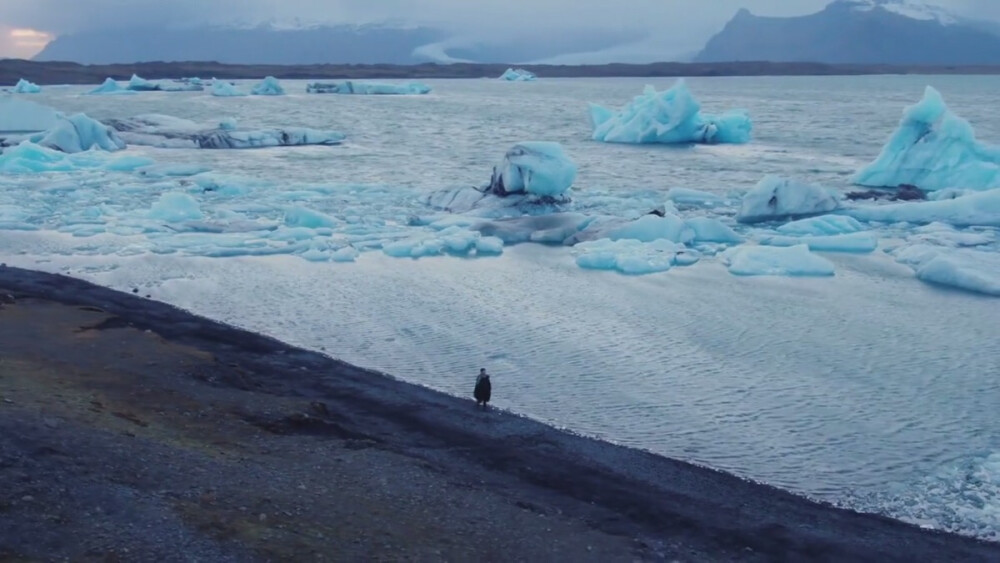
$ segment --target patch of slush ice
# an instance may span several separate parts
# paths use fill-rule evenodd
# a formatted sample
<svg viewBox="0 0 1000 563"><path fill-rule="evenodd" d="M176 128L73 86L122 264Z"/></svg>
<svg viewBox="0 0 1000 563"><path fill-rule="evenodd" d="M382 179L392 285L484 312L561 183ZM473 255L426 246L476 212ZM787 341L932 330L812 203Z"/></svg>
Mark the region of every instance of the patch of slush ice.
<svg viewBox="0 0 1000 563"><path fill-rule="evenodd" d="M181 192L169 192L161 195L159 199L154 203L149 212L148 217L154 219L170 222L178 222L201 219L203 215L198 201L188 194Z"/></svg>
<svg viewBox="0 0 1000 563"><path fill-rule="evenodd" d="M259 83L252 88L251 93L253 95L266 96L274 96L285 95L286 93L284 89L276 78L272 76L267 76Z"/></svg>
<svg viewBox="0 0 1000 563"><path fill-rule="evenodd" d="M807 245L801 244L796 246L782 247L756 246L741 246L728 250L721 255L730 272L735 275L746 276L834 276L834 265L829 260L812 253Z"/></svg>
<svg viewBox="0 0 1000 563"><path fill-rule="evenodd" d="M438 256L446 254L463 256L472 255L496 255L502 252L503 242L497 237L483 237L480 232L467 230L460 227L449 227L435 233L430 233L389 243L383 247L383 251L386 255L399 258L416 258L432 256Z"/></svg>
<svg viewBox="0 0 1000 563"><path fill-rule="evenodd" d="M925 191L955 188L982 190L1000 188L1000 147L983 144L976 140L972 125L949 110L939 92L928 85L922 101L905 109L903 119L875 162L857 172L853 179L856 184L873 187L897 187L904 184L916 186Z"/></svg>
<svg viewBox="0 0 1000 563"><path fill-rule="evenodd" d="M873 252L878 246L878 239L869 232L858 232L845 234L810 236L764 236L759 241L761 245L770 246L789 247L804 244L812 251L865 253Z"/></svg>
<svg viewBox="0 0 1000 563"><path fill-rule="evenodd" d="M821 186L797 182L768 174L758 184L744 195L741 207L736 219L742 223L755 223L824 214L837 209L840 205L830 192Z"/></svg>
<svg viewBox="0 0 1000 563"><path fill-rule="evenodd" d="M942 222L957 226L1000 226L1000 189L993 189L945 200L897 203L881 205L851 207L843 209L844 213L860 220L893 223L905 222L919 224Z"/></svg>
<svg viewBox="0 0 1000 563"><path fill-rule="evenodd" d="M667 271L675 266L691 265L699 261L699 254L682 244L665 239L659 239L647 242L631 239L615 240L602 239L580 243L571 250L576 257L577 265L585 269L610 270L629 275L643 275Z"/></svg>
<svg viewBox="0 0 1000 563"><path fill-rule="evenodd" d="M594 104L590 104L590 114L594 140L611 143L648 144L729 143L747 143L750 139L752 125L748 114L742 110L735 110L716 116L701 113L701 107L691 94L683 80L678 80L677 84L669 90L658 92L651 86L647 86L642 94L620 110L616 111Z"/></svg>

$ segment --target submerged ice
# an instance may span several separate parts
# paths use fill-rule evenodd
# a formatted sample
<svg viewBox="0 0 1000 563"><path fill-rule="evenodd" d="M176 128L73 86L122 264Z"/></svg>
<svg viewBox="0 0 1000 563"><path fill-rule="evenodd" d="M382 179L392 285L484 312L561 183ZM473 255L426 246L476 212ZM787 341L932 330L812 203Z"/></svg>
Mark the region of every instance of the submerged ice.
<svg viewBox="0 0 1000 563"><path fill-rule="evenodd" d="M590 114L594 140L612 143L651 144L677 144L700 143L707 144L730 143L746 143L750 140L752 125L747 111L733 110L717 116L702 113L700 105L694 98L683 80L679 80L674 87L659 93L651 86L647 86L642 94L620 110L616 111L594 104L590 104Z"/></svg>

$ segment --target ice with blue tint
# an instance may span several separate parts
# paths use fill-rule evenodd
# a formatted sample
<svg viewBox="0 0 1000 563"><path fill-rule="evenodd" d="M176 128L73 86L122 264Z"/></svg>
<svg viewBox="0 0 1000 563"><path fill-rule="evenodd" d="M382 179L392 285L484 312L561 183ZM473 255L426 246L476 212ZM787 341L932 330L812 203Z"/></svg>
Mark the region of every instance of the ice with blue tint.
<svg viewBox="0 0 1000 563"><path fill-rule="evenodd" d="M213 79L211 90L211 95L218 97L240 97L248 95L239 89L234 85L226 81L215 79Z"/></svg>
<svg viewBox="0 0 1000 563"><path fill-rule="evenodd" d="M695 143L710 144L729 143L742 144L750 141L752 124L748 113L742 110L733 110L717 116L702 113L700 104L696 101L683 80L679 80L674 87L659 93L651 86L646 86L644 92L623 108L616 111L594 104L590 104L590 114L594 140L611 143L650 144L684 144Z"/></svg>
<svg viewBox="0 0 1000 563"><path fill-rule="evenodd" d="M824 236L854 233L866 230L865 226L850 216L838 215L824 215L797 220L776 227L777 232L784 235L805 236Z"/></svg>
<svg viewBox="0 0 1000 563"><path fill-rule="evenodd" d="M251 91L251 95L270 96L274 96L285 95L286 93L284 89L276 78L272 76L267 76L258 84L253 87Z"/></svg>
<svg viewBox="0 0 1000 563"><path fill-rule="evenodd" d="M997 242L1000 237L1000 229L974 227L960 230L949 224L936 222L913 229L907 238L907 242L924 243L947 247L970 247L990 245Z"/></svg>
<svg viewBox="0 0 1000 563"><path fill-rule="evenodd" d="M126 144L118 135L114 129L81 113L67 117L60 116L55 126L41 134L34 141L41 146L61 151L67 153L76 153L86 151L94 148L106 151L116 151L126 149Z"/></svg>
<svg viewBox="0 0 1000 563"><path fill-rule="evenodd" d="M161 195L159 199L153 204L148 214L148 218L160 220L172 223L202 219L203 215L199 203L191 195L181 192L168 192Z"/></svg>
<svg viewBox="0 0 1000 563"><path fill-rule="evenodd" d="M767 175L758 184L744 195L737 218L739 222L748 224L825 214L838 208L840 204L830 191L821 186L803 183L780 177Z"/></svg>
<svg viewBox="0 0 1000 563"><path fill-rule="evenodd" d="M417 258L447 254L464 256L468 255L485 256L494 256L502 253L503 247L503 241L496 237L484 237L480 232L469 230L455 226L446 228L438 232L409 238L389 243L383 246L383 253L389 256L400 258Z"/></svg>
<svg viewBox="0 0 1000 563"><path fill-rule="evenodd" d="M327 214L300 206L291 207L285 211L284 218L285 225L293 227L303 227L313 229L324 227L333 227L337 225L337 221Z"/></svg>
<svg viewBox="0 0 1000 563"><path fill-rule="evenodd" d="M24 94L35 94L41 92L41 87L38 85L22 78L17 83L13 89L13 93Z"/></svg>
<svg viewBox="0 0 1000 563"><path fill-rule="evenodd" d="M498 78L501 80L515 82L534 81L538 78L534 73L520 68L509 68Z"/></svg>
<svg viewBox="0 0 1000 563"><path fill-rule="evenodd" d="M276 129L240 129L234 120L225 120L215 125L203 124L166 115L148 114L125 119L108 120L126 143L166 148L239 149L286 146L321 145L337 145L342 143L346 136L336 131L323 131L300 127Z"/></svg>
<svg viewBox="0 0 1000 563"><path fill-rule="evenodd" d="M91 95L135 95L137 92L120 86L115 80L109 77L98 87L87 93Z"/></svg>
<svg viewBox="0 0 1000 563"><path fill-rule="evenodd" d="M1000 189L993 189L945 200L912 202L844 208L843 212L859 220L892 223L903 222L921 224L940 222L958 226L1000 226Z"/></svg>
<svg viewBox="0 0 1000 563"><path fill-rule="evenodd" d="M726 204L726 199L718 194L709 192L685 188L671 188L666 195L667 200L679 205L693 207L716 207Z"/></svg>
<svg viewBox="0 0 1000 563"><path fill-rule="evenodd" d="M682 244L665 239L660 239L649 242L631 239L614 240L601 239L578 244L573 249L577 265L584 269L609 270L629 275L645 275L667 271L675 266L691 265L698 261L699 254Z"/></svg>
<svg viewBox="0 0 1000 563"><path fill-rule="evenodd" d="M391 84L349 81L330 83L317 82L307 85L307 92L315 94L397 95L420 95L429 93L432 89L423 83L415 82L400 84Z"/></svg>
<svg viewBox="0 0 1000 563"><path fill-rule="evenodd" d="M133 74L126 87L130 90L138 92L155 91L159 91L160 89L159 85L155 83Z"/></svg>
<svg viewBox="0 0 1000 563"><path fill-rule="evenodd" d="M878 246L878 239L873 234L866 232L844 234L813 236L785 236L781 235L760 237L760 244L766 246L789 247L805 244L812 251L867 253L873 252Z"/></svg>
<svg viewBox="0 0 1000 563"><path fill-rule="evenodd" d="M979 142L970 123L950 111L938 91L928 85L922 101L905 109L903 119L875 162L857 172L853 179L856 184L874 187L895 187L906 184L928 191L955 188L982 190L1000 188L1000 147Z"/></svg>
<svg viewBox="0 0 1000 563"><path fill-rule="evenodd" d="M913 268L918 279L929 283L992 296L1000 296L1000 253L993 251L983 251L965 248L955 249L923 244L914 244L896 249L893 254L896 260Z"/></svg>
<svg viewBox="0 0 1000 563"><path fill-rule="evenodd" d="M5 148L0 155L0 172L11 175L47 172L68 172L87 169L129 171L148 165L152 162L147 159L136 160L130 157L111 159L103 157L101 153L90 151L74 154L69 154L48 148L29 141L25 141L16 146Z"/></svg>
<svg viewBox="0 0 1000 563"><path fill-rule="evenodd" d="M695 231L687 226L684 220L672 214L661 216L649 214L627 223L608 232L608 238L613 241L626 239L644 242L651 242L657 240L668 240L674 242L687 244L695 240Z"/></svg>
<svg viewBox="0 0 1000 563"><path fill-rule="evenodd" d="M46 130L56 126L59 121L59 114L55 109L30 101L14 98L0 100L0 133L14 133L37 132Z"/></svg>
<svg viewBox="0 0 1000 563"><path fill-rule="evenodd" d="M553 197L562 195L569 191L576 177L578 167L569 157L559 143L534 141L519 143L507 151L502 162L494 168L489 190L497 195L502 195L524 193L542 197Z"/></svg>
<svg viewBox="0 0 1000 563"><path fill-rule="evenodd" d="M685 226L694 233L694 241L697 243L719 243L736 244L743 241L743 237L737 233L730 227L718 219L710 217L692 217L685 220Z"/></svg>
<svg viewBox="0 0 1000 563"><path fill-rule="evenodd" d="M725 251L722 255L723 262L727 265L730 273L741 276L834 276L834 264L827 259L812 253L806 244L785 247L771 246L740 246Z"/></svg>

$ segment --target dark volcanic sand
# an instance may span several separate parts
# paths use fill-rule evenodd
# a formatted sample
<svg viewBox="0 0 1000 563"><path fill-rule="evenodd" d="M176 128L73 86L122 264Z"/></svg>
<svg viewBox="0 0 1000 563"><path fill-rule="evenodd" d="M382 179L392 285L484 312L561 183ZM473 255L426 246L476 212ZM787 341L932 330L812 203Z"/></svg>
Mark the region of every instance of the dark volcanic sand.
<svg viewBox="0 0 1000 563"><path fill-rule="evenodd" d="M474 401L451 397L199 317L164 304L55 275L0 266L0 304L8 293L14 300L0 308L0 560L211 561L403 560L566 561L669 560L1000 561L1000 545L921 529L886 518L841 510L712 470L570 434L505 412L476 410Z"/></svg>

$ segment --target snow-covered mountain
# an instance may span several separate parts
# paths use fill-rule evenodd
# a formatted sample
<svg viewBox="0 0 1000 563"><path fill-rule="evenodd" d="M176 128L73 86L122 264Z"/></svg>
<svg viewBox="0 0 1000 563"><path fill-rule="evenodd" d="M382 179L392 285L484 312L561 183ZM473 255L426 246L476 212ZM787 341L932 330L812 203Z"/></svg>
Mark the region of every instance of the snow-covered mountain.
<svg viewBox="0 0 1000 563"><path fill-rule="evenodd" d="M782 18L757 16L745 9L740 10L718 34L711 38L695 60L701 62L741 61L812 62L850 64L906 64L951 65L1000 64L1000 35L994 22L968 20L940 7L922 0L836 0L819 12L803 16Z"/></svg>

